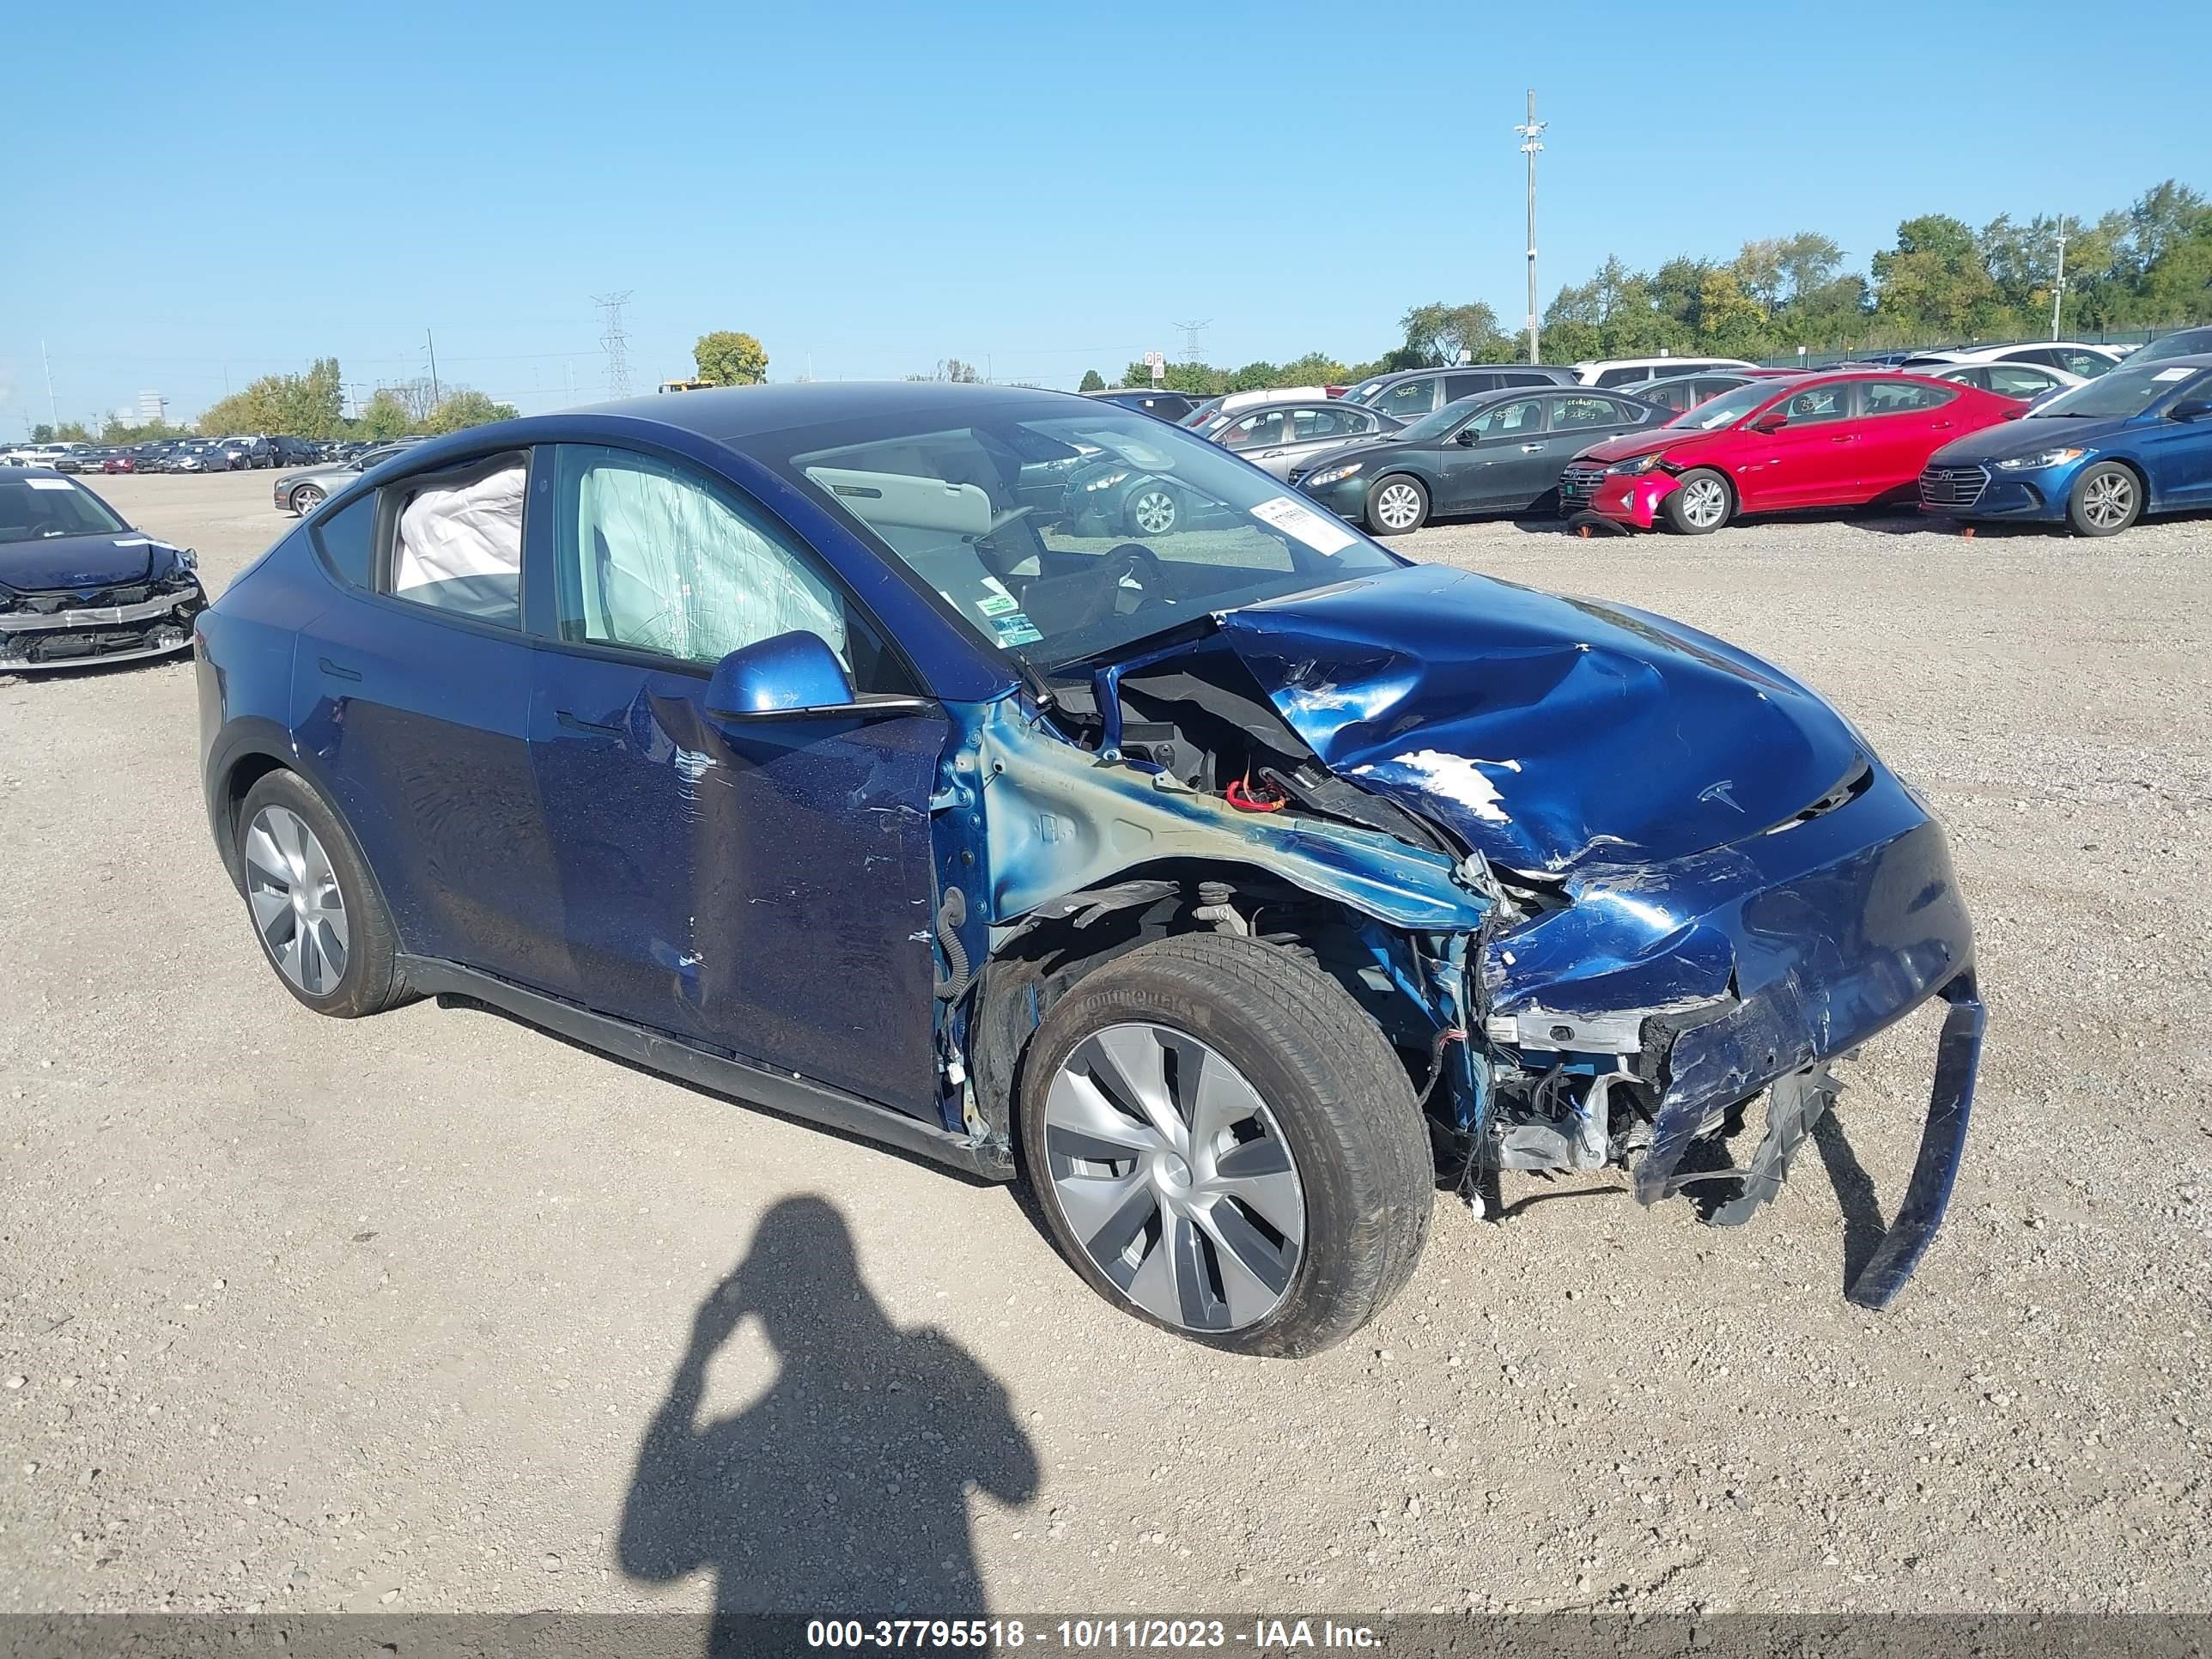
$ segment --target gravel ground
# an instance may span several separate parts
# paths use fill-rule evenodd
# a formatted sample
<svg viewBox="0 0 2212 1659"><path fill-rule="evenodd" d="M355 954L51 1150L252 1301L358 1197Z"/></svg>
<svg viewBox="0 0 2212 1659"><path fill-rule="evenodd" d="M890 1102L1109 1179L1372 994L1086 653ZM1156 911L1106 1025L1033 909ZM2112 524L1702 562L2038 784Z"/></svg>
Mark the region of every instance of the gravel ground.
<svg viewBox="0 0 2212 1659"><path fill-rule="evenodd" d="M1839 1286L1902 1185L1932 1062L1932 1018L1869 1047L1828 1134L1776 1205L1740 1231L1701 1230L1683 1202L1638 1213L1613 1179L1507 1185L1504 1225L1449 1203L1410 1290L1353 1345L1302 1365L1226 1358L1153 1333L1088 1295L1012 1196L647 1077L496 1018L419 1006L364 1024L318 1020L289 1000L260 960L207 841L188 663L0 681L0 1611L792 1607L988 1605L996 1609L2211 1609L2212 1144L2207 892L2212 891L2212 521L2156 524L2100 545L2035 534L1947 535L1865 517L1628 541L1493 523L1425 532L1414 554L1656 608L1765 653L1835 698L1945 818L1978 919L1991 1019L1975 1130L1948 1230L1891 1314L1849 1308ZM261 475L101 480L103 492L149 532L197 544L217 586L284 527Z"/></svg>

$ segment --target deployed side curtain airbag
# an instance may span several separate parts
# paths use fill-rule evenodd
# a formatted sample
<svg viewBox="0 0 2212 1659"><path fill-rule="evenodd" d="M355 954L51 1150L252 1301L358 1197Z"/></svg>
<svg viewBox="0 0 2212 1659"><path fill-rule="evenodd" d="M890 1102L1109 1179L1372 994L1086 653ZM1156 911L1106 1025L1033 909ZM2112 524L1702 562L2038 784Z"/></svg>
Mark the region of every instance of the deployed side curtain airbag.
<svg viewBox="0 0 2212 1659"><path fill-rule="evenodd" d="M392 591L404 597L412 591L453 582L504 593L511 603L519 587L526 467L519 462L459 486L423 489L413 496L400 516Z"/></svg>
<svg viewBox="0 0 2212 1659"><path fill-rule="evenodd" d="M664 474L635 468L593 465L580 478L577 506L586 616L607 641L694 661L712 662L745 645L797 629L821 636L850 672L842 604L834 590L709 494Z"/></svg>

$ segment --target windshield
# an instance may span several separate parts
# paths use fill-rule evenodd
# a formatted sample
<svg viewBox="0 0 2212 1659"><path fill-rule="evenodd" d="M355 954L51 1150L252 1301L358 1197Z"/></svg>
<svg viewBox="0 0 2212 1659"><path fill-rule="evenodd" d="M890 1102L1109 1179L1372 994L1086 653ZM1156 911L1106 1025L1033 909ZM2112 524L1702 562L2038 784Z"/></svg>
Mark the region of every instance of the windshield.
<svg viewBox="0 0 2212 1659"><path fill-rule="evenodd" d="M1784 390L1771 380L1755 380L1736 386L1685 411L1665 424L1670 429L1713 431L1735 423Z"/></svg>
<svg viewBox="0 0 2212 1659"><path fill-rule="evenodd" d="M1413 443L1431 442L1441 440L1466 420L1474 410L1474 399L1470 398L1450 404L1407 425L1391 435L1397 440Z"/></svg>
<svg viewBox="0 0 2212 1659"><path fill-rule="evenodd" d="M2166 361L2176 357L2212 352L2212 329L2200 328L2181 331L2164 337L2142 346L2124 360L2125 366L2133 367L2149 362Z"/></svg>
<svg viewBox="0 0 2212 1659"><path fill-rule="evenodd" d="M935 591L983 641L1042 674L1207 614L1397 566L1400 562L1367 538L1195 434L1109 404L1071 408L1066 398L979 401L968 422L887 416L804 430L805 453L775 454L781 434L746 438L744 449L863 527Z"/></svg>
<svg viewBox="0 0 2212 1659"><path fill-rule="evenodd" d="M2127 418L2142 413L2183 385L2207 373L2191 367L2160 367L2152 364L2120 368L2038 405L2033 418Z"/></svg>
<svg viewBox="0 0 2212 1659"><path fill-rule="evenodd" d="M10 477L0 473L0 544L89 534L114 534L126 532L129 526L95 495L64 477Z"/></svg>

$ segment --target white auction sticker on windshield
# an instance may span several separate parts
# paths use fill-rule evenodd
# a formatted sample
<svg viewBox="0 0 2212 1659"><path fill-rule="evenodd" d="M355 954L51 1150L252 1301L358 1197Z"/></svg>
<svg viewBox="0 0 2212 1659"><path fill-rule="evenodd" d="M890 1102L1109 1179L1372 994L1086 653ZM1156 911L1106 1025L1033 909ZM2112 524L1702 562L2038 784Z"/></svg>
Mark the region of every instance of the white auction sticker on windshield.
<svg viewBox="0 0 2212 1659"><path fill-rule="evenodd" d="M1262 501L1249 510L1253 516L1283 531L1322 555L1333 555L1356 543L1352 533L1318 513L1285 495Z"/></svg>
<svg viewBox="0 0 2212 1659"><path fill-rule="evenodd" d="M23 481L29 488L45 490L70 490L76 488L71 481L64 478L27 477Z"/></svg>
<svg viewBox="0 0 2212 1659"><path fill-rule="evenodd" d="M2194 368L2187 367L2178 367L2158 371L2153 378L2159 381L2170 381L2186 378L2197 372Z"/></svg>

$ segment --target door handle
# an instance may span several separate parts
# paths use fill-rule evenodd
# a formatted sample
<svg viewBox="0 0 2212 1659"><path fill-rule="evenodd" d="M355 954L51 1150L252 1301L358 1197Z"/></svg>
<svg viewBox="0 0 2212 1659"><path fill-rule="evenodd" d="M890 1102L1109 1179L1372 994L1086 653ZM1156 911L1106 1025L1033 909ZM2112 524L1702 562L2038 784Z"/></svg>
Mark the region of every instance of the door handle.
<svg viewBox="0 0 2212 1659"><path fill-rule="evenodd" d="M319 657L319 667L323 673L332 678L359 683L362 680L362 676L359 671L337 664L326 656Z"/></svg>
<svg viewBox="0 0 2212 1659"><path fill-rule="evenodd" d="M1950 429L1954 424L1952 421L1945 420L1930 422L1931 429L1937 430L1942 430Z"/></svg>
<svg viewBox="0 0 2212 1659"><path fill-rule="evenodd" d="M1541 443L1529 443L1520 446L1522 453L1538 453L1547 447Z"/></svg>
<svg viewBox="0 0 2212 1659"><path fill-rule="evenodd" d="M1285 453L1285 450L1279 448L1262 453L1261 459L1279 459Z"/></svg>
<svg viewBox="0 0 2212 1659"><path fill-rule="evenodd" d="M1855 442L1859 441L1858 434L1841 434L1832 436L1830 441L1834 444L1841 444Z"/></svg>
<svg viewBox="0 0 2212 1659"><path fill-rule="evenodd" d="M556 722L561 728L590 736L620 740L625 736L623 727L586 720L565 710L556 711Z"/></svg>

